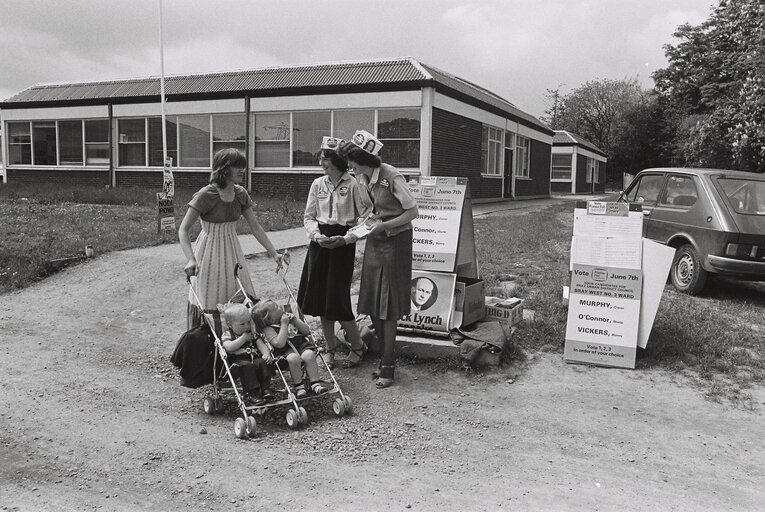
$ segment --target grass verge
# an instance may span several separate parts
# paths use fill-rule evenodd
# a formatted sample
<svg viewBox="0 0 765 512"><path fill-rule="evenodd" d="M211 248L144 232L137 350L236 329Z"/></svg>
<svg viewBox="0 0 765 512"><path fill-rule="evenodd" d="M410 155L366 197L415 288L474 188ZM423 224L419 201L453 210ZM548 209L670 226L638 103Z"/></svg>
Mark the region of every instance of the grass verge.
<svg viewBox="0 0 765 512"><path fill-rule="evenodd" d="M178 242L177 233L157 234L156 190L141 188L107 189L96 187L70 187L50 185L35 186L25 185L2 185L0 189L0 241L0 293L24 287L55 272L67 261L59 261L84 255L85 245L92 245L96 254L119 250ZM305 201L286 198L268 198L255 195L253 198L259 221L266 231L279 230L302 225ZM174 198L176 226L179 226L187 208L186 204L196 190L179 189ZM239 219L238 233L248 233L249 229L244 220ZM198 223L191 237L196 237L200 228Z"/></svg>
<svg viewBox="0 0 765 512"><path fill-rule="evenodd" d="M748 407L753 399L747 391L752 385L765 383L765 317L762 313L765 302L765 285L715 279L704 296L694 297L679 293L670 285L666 286L646 349L638 349L636 368L660 368L675 372L686 373L705 387L708 398L718 400L723 397ZM501 213L475 220L476 243L481 275L486 283L487 295L507 296L508 283L512 284L513 294L525 300L524 308L535 311L534 321L520 323L513 340L522 353L543 351L563 353L568 305L562 300L562 287L570 282L568 269L574 206L574 201L552 206L540 214L517 216Z"/></svg>

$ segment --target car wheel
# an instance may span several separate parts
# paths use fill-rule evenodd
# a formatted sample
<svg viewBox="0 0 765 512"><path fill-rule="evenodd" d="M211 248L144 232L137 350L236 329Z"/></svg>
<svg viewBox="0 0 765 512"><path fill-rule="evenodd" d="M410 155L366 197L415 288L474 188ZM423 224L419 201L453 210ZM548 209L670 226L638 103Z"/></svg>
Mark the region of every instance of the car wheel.
<svg viewBox="0 0 765 512"><path fill-rule="evenodd" d="M672 283L678 291L692 295L700 293L704 287L708 276L708 272L702 268L700 257L692 245L686 244L677 249L674 258L670 274Z"/></svg>

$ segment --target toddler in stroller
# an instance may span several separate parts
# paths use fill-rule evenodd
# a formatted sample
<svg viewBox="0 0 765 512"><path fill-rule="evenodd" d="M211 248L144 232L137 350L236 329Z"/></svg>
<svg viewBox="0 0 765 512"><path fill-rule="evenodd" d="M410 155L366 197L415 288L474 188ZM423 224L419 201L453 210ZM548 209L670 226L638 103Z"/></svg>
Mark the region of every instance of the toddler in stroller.
<svg viewBox="0 0 765 512"><path fill-rule="evenodd" d="M221 343L227 354L232 378L239 379L246 401L254 405L261 405L268 401L274 400L275 396L271 390L271 371L263 358L263 354L269 354L268 348L260 336L253 335L251 313L244 304L238 303L230 303L223 306L222 314L227 326L221 337Z"/></svg>
<svg viewBox="0 0 765 512"><path fill-rule="evenodd" d="M266 341L268 352L264 351L263 356L268 361L281 357L286 359L295 389L295 398L305 398L308 394L303 381L303 365L309 381L311 391L317 395L329 391L320 380L315 348L310 339L311 335L309 326L297 316L287 312L273 300L262 300L251 309L251 318Z"/></svg>

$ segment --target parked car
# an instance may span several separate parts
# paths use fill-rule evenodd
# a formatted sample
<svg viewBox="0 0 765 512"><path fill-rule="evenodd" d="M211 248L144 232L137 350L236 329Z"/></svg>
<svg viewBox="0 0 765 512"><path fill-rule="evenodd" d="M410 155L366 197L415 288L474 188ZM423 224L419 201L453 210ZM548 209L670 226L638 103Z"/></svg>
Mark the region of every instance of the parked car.
<svg viewBox="0 0 765 512"><path fill-rule="evenodd" d="M682 168L656 168L640 171L618 200L641 204L644 216L643 237L677 248L670 273L671 282L680 291L690 294L700 293L707 282L708 273L750 280L765 280L765 175L731 170Z"/></svg>

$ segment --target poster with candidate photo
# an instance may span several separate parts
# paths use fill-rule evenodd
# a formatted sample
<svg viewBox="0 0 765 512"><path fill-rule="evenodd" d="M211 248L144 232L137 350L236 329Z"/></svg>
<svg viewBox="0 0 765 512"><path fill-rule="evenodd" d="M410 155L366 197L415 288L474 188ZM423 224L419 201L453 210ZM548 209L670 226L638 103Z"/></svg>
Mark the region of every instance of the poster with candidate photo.
<svg viewBox="0 0 765 512"><path fill-rule="evenodd" d="M448 333L451 317L454 307L454 294L456 283L456 274L413 270L410 290L411 312L399 321L398 326L403 329L410 329L424 331L433 331L441 333Z"/></svg>

